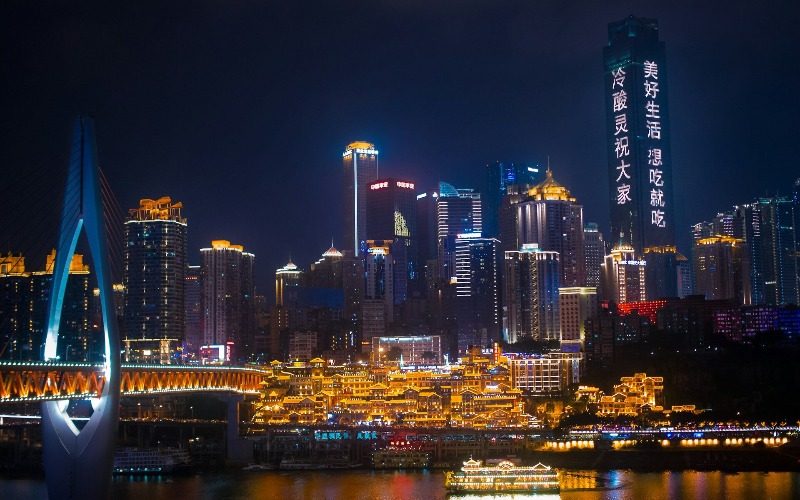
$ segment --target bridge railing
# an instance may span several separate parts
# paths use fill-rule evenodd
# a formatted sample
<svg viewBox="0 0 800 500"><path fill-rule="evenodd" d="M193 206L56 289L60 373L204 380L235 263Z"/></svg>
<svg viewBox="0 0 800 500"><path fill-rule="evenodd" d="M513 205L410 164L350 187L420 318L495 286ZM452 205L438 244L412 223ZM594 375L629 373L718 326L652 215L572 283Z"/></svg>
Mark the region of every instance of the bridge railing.
<svg viewBox="0 0 800 500"><path fill-rule="evenodd" d="M105 382L102 365L82 363L24 361L0 361L0 403L26 402L67 399L80 399L98 397L102 391ZM246 394L257 394L266 372L260 368L233 366L151 365L146 364L122 364L121 393L125 396L171 393L204 392L228 392Z"/></svg>

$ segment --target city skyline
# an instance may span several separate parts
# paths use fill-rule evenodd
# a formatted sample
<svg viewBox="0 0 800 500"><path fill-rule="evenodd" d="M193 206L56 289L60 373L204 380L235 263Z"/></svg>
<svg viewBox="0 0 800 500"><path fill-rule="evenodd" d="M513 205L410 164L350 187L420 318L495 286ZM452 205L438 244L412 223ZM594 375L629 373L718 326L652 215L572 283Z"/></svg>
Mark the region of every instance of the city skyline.
<svg viewBox="0 0 800 500"><path fill-rule="evenodd" d="M796 106L771 74L789 77L794 69L772 72L796 35L788 31L785 19L749 15L745 4L734 14L698 8L684 29L675 12L658 5L605 6L600 20L574 6L557 13L549 6L518 7L539 30L534 34L512 29L502 35L475 26L487 9L472 4L454 16L461 28L440 33L433 29L438 10L423 12L419 38L440 52L454 49L453 62L473 58L478 67L491 68L491 60L499 61L496 75L465 84L455 63L436 64L436 56L412 63L403 50L372 30L389 27L402 30L410 22L411 12L400 7L390 22L385 7L357 15L373 21L368 51L400 57L394 63L376 56L369 73L335 79L330 87L306 86L311 103L302 105L301 119L292 118L285 128L269 119L276 113L254 116L278 96L272 86L253 108L233 98L228 105L209 93L212 84L188 83L188 98L178 97L171 86L152 95L167 108L122 109L103 91L118 80L87 69L87 61L51 44L66 35L77 52L95 40L72 36L110 16L103 8L84 20L57 26L20 8L9 17L20 22L5 32L13 34L30 22L41 21L46 35L38 46L18 45L4 65L6 71L34 78L38 70L26 63L32 56L67 66L68 86L58 87L47 78L27 90L7 81L6 95L17 95L6 116L20 127L21 139L4 143L5 162L23 166L19 181L55 179L65 163L64 133L78 108L91 110L97 119L104 171L124 208L142 197L168 195L185 202L189 226L188 263L199 264L199 247L218 237L241 242L260 256L256 281L260 292L270 295L272 271L291 257L304 268L341 229L340 210L324 210L326 205L341 203L339 189L325 189L326 185L341 185L341 164L336 159L346 144L357 139L372 141L382 153L380 175L412 179L425 191L443 180L465 187L481 188L484 165L496 161L544 163L548 155L561 180L584 205L584 221L600 223L601 232L609 232L606 194L595 187L606 177L602 61L607 24L631 15L657 18L669 61L670 100L678 249L688 252L690 225L734 204L777 191L787 194L793 181L788 122ZM391 86L388 100L377 95L362 82L345 91L353 77L374 73L381 83L393 66L414 68L419 80ZM240 113L231 131L210 144L196 126L185 127L189 101L208 112L201 121L214 131L218 120ZM168 50L164 57L115 63L123 76L143 64L156 74L181 46L177 40L156 37ZM129 20L111 19L122 31L97 55L106 56L138 42L130 30L147 21L134 16ZM291 210L295 186L315 192L307 212L291 224L268 207ZM718 72L739 78L736 89L722 88L700 68L707 45L715 48ZM745 148L740 144L750 116L771 116L750 138L769 147ZM327 118L341 106L356 105L342 127L325 128ZM31 91L45 92L59 107L47 113L30 100ZM333 67L318 58L297 69L302 75L315 69L330 77ZM45 255L40 249L20 248L6 237L3 250L23 251L35 263ZM543 68L535 88L526 89L525 78L496 78L535 71L530 67ZM505 10L492 10L492 21L511 28L521 25ZM473 37L506 48L490 57L475 48ZM755 50L768 55L748 58L750 70L736 69L729 62ZM718 37L723 29L735 29L743 36L726 38L727 46L701 43ZM732 182L755 164L767 164L749 183ZM177 68L203 74L214 66L184 60ZM404 125L413 120L434 124L447 118L453 127L409 128ZM222 208L206 201L217 188L232 201ZM571 14L570 21L555 33L545 20ZM159 78L147 71L135 81L150 89ZM218 27L223 31L248 12L243 7ZM226 221L235 212L254 213L256 221ZM244 35L241 42L251 56L260 44ZM309 48L291 37L290 53L303 54ZM264 130L278 133L260 147L253 144ZM247 91L265 75L237 80ZM562 81L553 100L544 89L551 81ZM731 115L730 98L742 95L738 115ZM702 109L706 123L702 130L690 113ZM221 51L225 43L211 36L207 49ZM245 75L245 67L232 61L229 75ZM349 37L332 46L334 53L352 46ZM576 117L585 120L585 134L575 134ZM471 125L478 117L491 120L493 127ZM320 11L334 17L348 14L331 7ZM704 165L726 165L723 177ZM479 97L486 87L498 91L495 98ZM138 98L140 91L126 83L121 87ZM310 118L311 109L321 109L321 122ZM186 34L188 44L200 43L195 32ZM444 88L462 89L442 100ZM757 47L749 47L741 39L759 39ZM515 105L495 106L497 97ZM277 150L270 144L277 139L285 146ZM276 20L293 12L274 12ZM266 234L283 236L277 244ZM553 122L556 114L570 119ZM757 36L769 27L769 37ZM706 189L711 180L719 189ZM313 20L300 28L312 29ZM207 11L195 15L206 20ZM357 105L352 97L363 94Z"/></svg>
<svg viewBox="0 0 800 500"><path fill-rule="evenodd" d="M0 497L90 500L137 494L158 498L195 497L209 492L226 497L440 498L461 493L680 495L795 498L800 489L800 349L800 170L794 157L800 101L796 97L799 4L766 7L736 0L721 7L686 4L463 0L453 2L192 2L34 6L14 0L0 7L0 91L5 99L0 155L0 320Z"/></svg>

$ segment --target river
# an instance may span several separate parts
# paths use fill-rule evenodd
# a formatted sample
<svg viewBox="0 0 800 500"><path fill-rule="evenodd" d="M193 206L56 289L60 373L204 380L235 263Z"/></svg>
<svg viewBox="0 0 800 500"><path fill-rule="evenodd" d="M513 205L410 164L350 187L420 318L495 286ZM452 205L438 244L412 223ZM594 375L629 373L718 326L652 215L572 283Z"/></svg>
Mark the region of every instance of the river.
<svg viewBox="0 0 800 500"><path fill-rule="evenodd" d="M290 500L313 499L413 499L428 500L445 499L448 495L443 486L443 472L382 471L346 470L347 471L255 472L220 473L169 477L114 478L112 499L153 500L218 499L234 500L245 499L285 499ZM775 499L800 499L800 472L748 472L738 473L685 471L679 472L636 472L621 470L605 472L585 471L562 471L563 492L553 495L483 496L479 498L523 498L577 500L612 499ZM9 500L46 498L44 480L2 479L0 483L0 498Z"/></svg>

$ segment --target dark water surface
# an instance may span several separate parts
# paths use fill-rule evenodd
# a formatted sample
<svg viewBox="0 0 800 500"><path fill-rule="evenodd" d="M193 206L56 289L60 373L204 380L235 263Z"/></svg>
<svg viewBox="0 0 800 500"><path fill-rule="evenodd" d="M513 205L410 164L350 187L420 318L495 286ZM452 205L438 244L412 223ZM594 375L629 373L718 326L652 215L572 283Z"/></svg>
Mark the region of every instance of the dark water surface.
<svg viewBox="0 0 800 500"><path fill-rule="evenodd" d="M408 499L448 499L444 484L444 472L387 472L346 470L340 471L244 472L170 477L114 478L112 499L159 500L210 499ZM557 495L457 496L461 499L521 498L578 500L611 499L800 499L800 473L782 472L760 473L756 472L736 473L687 471L646 473L621 470L606 472L582 471L564 471L562 483L566 489ZM0 500L46 498L44 480L0 480Z"/></svg>

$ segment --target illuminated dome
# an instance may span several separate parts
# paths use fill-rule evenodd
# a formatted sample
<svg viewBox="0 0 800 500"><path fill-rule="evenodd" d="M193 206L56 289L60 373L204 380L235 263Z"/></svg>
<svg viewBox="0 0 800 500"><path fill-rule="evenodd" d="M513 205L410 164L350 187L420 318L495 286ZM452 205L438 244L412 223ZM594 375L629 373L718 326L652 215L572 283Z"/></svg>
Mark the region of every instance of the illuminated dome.
<svg viewBox="0 0 800 500"><path fill-rule="evenodd" d="M576 200L571 194L569 190L558 182L553 177L552 171L549 167L546 172L546 179L529 190L528 193L529 197L535 200L554 200L576 202Z"/></svg>
<svg viewBox="0 0 800 500"><path fill-rule="evenodd" d="M322 257L334 257L336 258L343 257L343 254L339 251L333 246L332 245L329 249L322 254Z"/></svg>
<svg viewBox="0 0 800 500"><path fill-rule="evenodd" d="M289 274L298 273L300 272L297 266L290 260L289 261L285 266L284 266L276 270L276 274Z"/></svg>

